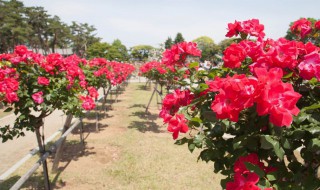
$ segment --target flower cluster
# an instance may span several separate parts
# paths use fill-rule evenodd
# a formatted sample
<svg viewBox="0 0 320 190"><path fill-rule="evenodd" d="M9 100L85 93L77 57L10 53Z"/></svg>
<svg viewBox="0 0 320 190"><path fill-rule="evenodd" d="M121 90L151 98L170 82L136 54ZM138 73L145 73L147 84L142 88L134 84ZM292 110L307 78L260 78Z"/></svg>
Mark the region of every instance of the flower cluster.
<svg viewBox="0 0 320 190"><path fill-rule="evenodd" d="M165 74L167 71L164 64L160 63L161 62L151 61L153 62L148 62L141 66L139 70L140 70L140 73L138 74L142 75L151 71L151 70L155 70L159 72L159 74Z"/></svg>
<svg viewBox="0 0 320 190"><path fill-rule="evenodd" d="M211 105L211 109L215 112L218 119L229 119L234 122L238 122L239 113L244 110L252 106L256 103L258 115L262 116L270 113L270 122L277 126L290 126L293 119L292 115L296 115L300 112L296 105L297 102L301 96L299 93L295 92L291 84L289 83L284 83L281 81L282 75L282 70L275 68L269 70L269 73L266 69L256 68L256 77L247 77L243 74L225 78L216 77L214 81L207 81L210 91L215 92L220 92L215 97Z"/></svg>
<svg viewBox="0 0 320 190"><path fill-rule="evenodd" d="M162 62L169 67L171 67L174 65L176 65L183 66L188 56L195 56L200 57L201 55L201 51L197 48L197 44L193 42L182 42L172 46L171 49L168 49L163 53Z"/></svg>
<svg viewBox="0 0 320 190"><path fill-rule="evenodd" d="M152 80L160 84L161 86L166 85L166 89L170 89L173 85L178 84L184 79L190 77L190 71L187 69L181 69L181 68L190 66L190 62L193 62L195 58L201 56L201 51L197 48L197 44L192 42L182 42L174 45L169 49L165 50L162 55L162 59L161 62L156 62L154 61L146 63L140 67L140 72L139 74L146 77L150 80ZM194 69L198 69L195 65Z"/></svg>
<svg viewBox="0 0 320 190"><path fill-rule="evenodd" d="M5 66L6 67L0 68L0 96L1 100L3 97L5 102L11 103L14 102L19 101L18 94L17 96L17 92L19 85L18 78L16 72L16 70L12 68L9 68Z"/></svg>
<svg viewBox="0 0 320 190"><path fill-rule="evenodd" d="M249 163L257 167L262 171L263 171L263 174L267 174L270 172L276 171L277 169L273 167L270 166L266 167L263 162L260 161L258 155L255 153L250 153L250 154L246 156L242 156L238 158L234 165L234 181L231 181L226 184L226 190L261 190L257 185L260 179L260 176L255 173L250 171L247 167L245 163ZM271 190L274 188L265 188L263 190Z"/></svg>
<svg viewBox="0 0 320 190"><path fill-rule="evenodd" d="M250 19L252 20L247 20L242 22L236 21L233 23L229 23L228 26L228 32L226 35L226 37L231 37L239 35L249 35L257 37L262 38L265 36L264 29L264 25L260 24L258 19Z"/></svg>
<svg viewBox="0 0 320 190"><path fill-rule="evenodd" d="M177 139L180 133L184 133L191 129L190 135L177 140L177 144L187 144L191 152L196 148L202 148L199 159L214 162L214 172L228 176L220 182L225 189L256 189L293 189L298 186L307 189L318 189L320 185L320 180L318 175L320 150L319 132L320 98L320 51L318 37L320 22L309 19L301 19L293 23L287 34L299 36L275 39L264 39L264 27L256 18L242 22L236 21L228 25L227 37L239 36L223 53L223 65L219 68L215 68L205 71L196 69L197 63L187 64L185 58L169 50L165 52L163 61L178 66L180 70L188 70L189 78L186 83L179 83L184 87L180 87L165 97L160 115L168 125L168 131L173 133L173 138ZM300 157L296 156L293 152L300 149ZM300 172L304 175L296 176ZM257 38L251 40L252 36ZM182 91L178 89L187 89Z"/></svg>
<svg viewBox="0 0 320 190"><path fill-rule="evenodd" d="M298 34L301 38L303 38L311 32L312 28L311 26L312 24L310 21L305 18L302 18L294 22L292 26L291 25L290 30L294 33Z"/></svg>
<svg viewBox="0 0 320 190"><path fill-rule="evenodd" d="M107 80L109 84L116 85L121 84L135 69L133 65L125 63L121 63L113 61L110 62L103 58L95 58L89 62L90 66L93 67L98 67L93 72L96 77L104 76L106 80Z"/></svg>
<svg viewBox="0 0 320 190"><path fill-rule="evenodd" d="M216 98L212 101L211 108L216 114L217 118L224 119L228 118L232 121L236 122L238 121L239 113L243 110L249 107L253 106L253 105L257 96L258 79L254 78L249 78L242 74L243 75L235 75L231 77L223 78L217 77L212 81L206 81L209 87L209 91L216 92L220 92L214 97Z"/></svg>
<svg viewBox="0 0 320 190"><path fill-rule="evenodd" d="M185 119L183 114L177 114L178 111L180 107L185 106L190 104L194 97L194 95L190 93L190 90L186 90L182 91L180 89L176 89L174 92L167 95L165 97L162 104L162 108L159 115L163 119L165 123L169 123L168 127L168 131L173 133L173 137L174 139L178 138L179 132L185 133L189 130L186 124L186 119Z"/></svg>
<svg viewBox="0 0 320 190"><path fill-rule="evenodd" d="M34 130L34 127L38 127L41 120L48 115L52 113L55 109L59 109L77 116L81 115L83 109L88 110L93 109L95 105L94 99L97 99L98 95L97 89L103 86L119 84L125 80L130 73L134 71L133 65L115 62L108 62L100 58L88 61L75 55L64 57L62 55L55 53L44 56L28 50L26 46L20 46L16 46L14 52L9 54L0 54L0 99L7 106L14 109L15 114L20 114L21 116L17 118L14 129L2 130L3 131L0 135L3 141L10 139L14 136L18 136L23 135L24 127L28 130ZM93 75L101 69L106 75L105 80L101 80ZM33 111L41 113L37 116L32 115Z"/></svg>

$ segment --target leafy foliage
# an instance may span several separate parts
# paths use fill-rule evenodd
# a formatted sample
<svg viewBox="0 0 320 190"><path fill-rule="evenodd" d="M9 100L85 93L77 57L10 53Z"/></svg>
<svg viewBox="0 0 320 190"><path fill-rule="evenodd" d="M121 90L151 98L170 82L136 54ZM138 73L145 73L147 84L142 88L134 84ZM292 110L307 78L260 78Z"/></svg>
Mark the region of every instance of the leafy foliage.
<svg viewBox="0 0 320 190"><path fill-rule="evenodd" d="M168 125L168 131L172 133L174 140L182 133L188 133L175 142L179 145L186 144L191 153L197 148L202 149L198 159L208 162L214 162L214 172L224 174L227 178L220 182L224 189L318 189L320 185L319 171L320 161L320 136L319 127L320 121L319 90L320 48L310 41L306 43L299 41L290 41L283 38L276 40L264 39L264 26L256 19L246 20L248 21L229 23L227 37L239 36L235 41L225 48L223 59L224 65L220 68L213 68L207 71L203 70L197 70L198 63L194 62L189 63L186 56L198 55L196 50L187 52L178 44L180 51L176 51L176 45L163 53L162 64L172 67L178 71L187 71L186 80L180 79L176 88L164 98L161 112L159 114ZM313 28L304 31L298 27L308 22L298 20L294 24L293 31L297 32L300 41L305 39L300 36L308 36L307 32L320 30L319 23L314 25L307 25ZM300 149L299 155L293 153ZM196 46L187 46L189 50ZM163 75L162 80L166 80L166 75ZM189 130L184 126L187 122Z"/></svg>

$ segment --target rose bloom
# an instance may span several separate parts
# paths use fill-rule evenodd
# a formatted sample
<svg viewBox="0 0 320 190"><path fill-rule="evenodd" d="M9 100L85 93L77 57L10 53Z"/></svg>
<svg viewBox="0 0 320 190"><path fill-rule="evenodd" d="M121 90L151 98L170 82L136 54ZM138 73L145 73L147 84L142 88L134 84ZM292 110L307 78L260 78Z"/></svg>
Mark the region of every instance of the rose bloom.
<svg viewBox="0 0 320 190"><path fill-rule="evenodd" d="M98 98L99 95L95 87L88 87L87 89L89 93L90 96L94 98Z"/></svg>
<svg viewBox="0 0 320 190"><path fill-rule="evenodd" d="M173 116L170 121L167 129L168 131L173 133L172 135L174 140L178 138L180 132L181 133L186 133L188 130L187 120L185 118L183 114L176 114L174 118Z"/></svg>
<svg viewBox="0 0 320 190"><path fill-rule="evenodd" d="M292 26L291 25L290 29L293 33L295 32L299 34L301 38L303 38L307 35L312 31L311 24L311 22L305 18L301 18L303 19L300 19L294 22Z"/></svg>
<svg viewBox="0 0 320 190"><path fill-rule="evenodd" d="M91 110L95 108L95 104L92 98L88 96L80 96L80 100L82 101L82 107L86 110Z"/></svg>
<svg viewBox="0 0 320 190"><path fill-rule="evenodd" d="M19 99L17 95L17 93L12 91L13 92L7 92L5 98L6 96L6 101L9 103L15 102L19 101Z"/></svg>
<svg viewBox="0 0 320 190"><path fill-rule="evenodd" d="M315 25L315 29L320 30L320 20L319 20L315 23L314 27Z"/></svg>
<svg viewBox="0 0 320 190"><path fill-rule="evenodd" d="M229 30L227 34L224 36L229 37L237 36L240 31L242 31L241 22L236 21L232 24L233 23L228 23L228 30Z"/></svg>
<svg viewBox="0 0 320 190"><path fill-rule="evenodd" d="M48 86L50 82L50 80L45 77L38 77L38 84L41 85Z"/></svg>
<svg viewBox="0 0 320 190"><path fill-rule="evenodd" d="M39 104L43 103L44 99L43 98L43 92L41 91L38 92L32 95L33 100L38 104Z"/></svg>
<svg viewBox="0 0 320 190"><path fill-rule="evenodd" d="M22 56L28 52L28 50L26 46L22 45L19 45L15 47L14 53L19 54L17 55Z"/></svg>
<svg viewBox="0 0 320 190"><path fill-rule="evenodd" d="M223 52L224 56L223 55L224 66L230 68L238 68L241 66L241 62L246 59L246 52L244 48L241 45L233 43Z"/></svg>

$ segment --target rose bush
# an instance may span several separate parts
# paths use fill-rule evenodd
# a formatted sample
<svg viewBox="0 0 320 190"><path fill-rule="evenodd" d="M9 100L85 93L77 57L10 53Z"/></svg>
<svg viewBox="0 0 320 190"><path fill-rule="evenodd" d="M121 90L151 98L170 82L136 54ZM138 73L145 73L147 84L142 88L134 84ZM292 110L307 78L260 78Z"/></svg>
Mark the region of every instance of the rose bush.
<svg viewBox="0 0 320 190"><path fill-rule="evenodd" d="M175 90L164 98L160 115L168 125L168 131L173 133L173 138L177 139L180 133L189 133L175 142L180 145L187 144L191 152L196 148L202 149L198 159L208 162L214 162L214 172L227 176L221 182L222 187L228 189L318 189L320 185L319 169L320 161L320 88L319 84L320 60L320 48L310 42L280 38L279 40L265 39L264 26L256 19L241 22L237 21L228 25L227 37L238 37L237 42L230 45L224 52L223 60L224 66L206 71L197 69L199 64L195 62L188 63L187 56L200 56L195 44L190 48L174 48L163 53L163 63L173 70L183 70L188 72L188 80L179 80L180 88ZM318 20L314 26L303 20L298 20L292 25L291 30L302 38L307 37L311 31L319 31Z"/></svg>
<svg viewBox="0 0 320 190"><path fill-rule="evenodd" d="M64 111L67 114L71 114L75 116L81 116L83 113L83 109L88 110L96 108L94 100L98 97L97 89L111 85L119 84L124 81L129 74L135 70L133 66L128 64L111 62L98 58L88 61L75 55L72 55L65 58L60 55L55 53L44 56L33 52L29 50L24 46L17 46L12 54L0 54L0 97L2 102L9 108L5 111L13 110L17 117L14 126L0 126L0 136L3 142L14 137L23 136L25 130L37 131L43 122L43 119L57 109ZM101 71L101 75L95 73Z"/></svg>
<svg viewBox="0 0 320 190"><path fill-rule="evenodd" d="M192 42L183 42L173 45L171 49L167 49L163 54L161 62L154 61L146 63L140 67L139 75L148 78L148 79L157 83L161 85L161 90L164 85L167 90L174 89L176 85L181 85L181 83L187 84L184 80L190 77L190 72L186 68L189 64L190 60L200 57L201 51L197 48L197 44ZM196 68L194 64L189 66ZM186 62L189 57L188 63Z"/></svg>

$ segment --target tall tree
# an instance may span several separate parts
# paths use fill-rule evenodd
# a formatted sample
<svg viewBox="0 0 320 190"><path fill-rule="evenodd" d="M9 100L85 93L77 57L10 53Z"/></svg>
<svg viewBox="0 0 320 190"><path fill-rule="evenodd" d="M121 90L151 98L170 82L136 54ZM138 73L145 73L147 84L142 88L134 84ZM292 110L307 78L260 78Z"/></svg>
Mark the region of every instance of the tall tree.
<svg viewBox="0 0 320 190"><path fill-rule="evenodd" d="M229 38L222 40L221 43L220 41L218 45L219 47L221 52L222 52L233 43L236 43L236 38Z"/></svg>
<svg viewBox="0 0 320 190"><path fill-rule="evenodd" d="M140 61L146 61L148 58L151 52L151 51L155 48L149 45L136 45L138 46L134 46L130 48L131 53L131 57L135 60Z"/></svg>
<svg viewBox="0 0 320 190"><path fill-rule="evenodd" d="M111 46L111 45L105 42L96 42L94 43L88 47L87 52L87 54L88 58L92 58L99 57L107 58L107 53Z"/></svg>
<svg viewBox="0 0 320 190"><path fill-rule="evenodd" d="M174 40L174 44L181 43L179 42L184 42L185 41L181 33L180 32L178 33L177 34Z"/></svg>
<svg viewBox="0 0 320 190"><path fill-rule="evenodd" d="M82 57L84 57L87 49L87 47L96 42L100 42L100 38L94 36L97 34L92 33L96 31L96 27L95 29L94 26L90 25L87 23L79 23L79 24L74 21L73 21L70 27L71 33L71 44L73 51L73 52Z"/></svg>
<svg viewBox="0 0 320 190"><path fill-rule="evenodd" d="M172 38L171 37L167 37L169 38L165 41L165 49L170 49L173 44Z"/></svg>
<svg viewBox="0 0 320 190"><path fill-rule="evenodd" d="M12 51L16 45L22 44L26 43L28 38L28 34L31 30L27 23L27 19L25 13L25 8L22 2L15 0L8 1L2 0L0 0L0 50L1 52L5 52Z"/></svg>
<svg viewBox="0 0 320 190"><path fill-rule="evenodd" d="M26 8L26 13L28 17L28 24L31 28L32 30L29 34L29 46L30 46L34 49L43 49L45 54L49 53L49 19L50 15L46 13L48 12L42 7L30 7Z"/></svg>
<svg viewBox="0 0 320 190"><path fill-rule="evenodd" d="M55 52L55 49L58 48L65 49L63 48L68 48L71 41L70 36L70 29L68 25L60 21L60 19L58 16L54 16L54 17L49 19L49 27L48 31L50 36L49 45L51 49L51 52Z"/></svg>
<svg viewBox="0 0 320 190"><path fill-rule="evenodd" d="M200 60L201 61L203 62L204 61L216 62L216 55L219 54L219 48L210 37L206 36L202 36L193 40L193 42L197 43L198 47L202 52L202 54Z"/></svg>
<svg viewBox="0 0 320 190"><path fill-rule="evenodd" d="M107 55L107 59L111 61L128 61L129 57L129 55L126 46L122 44L120 40L119 39L115 39L111 45L111 46L108 50Z"/></svg>

